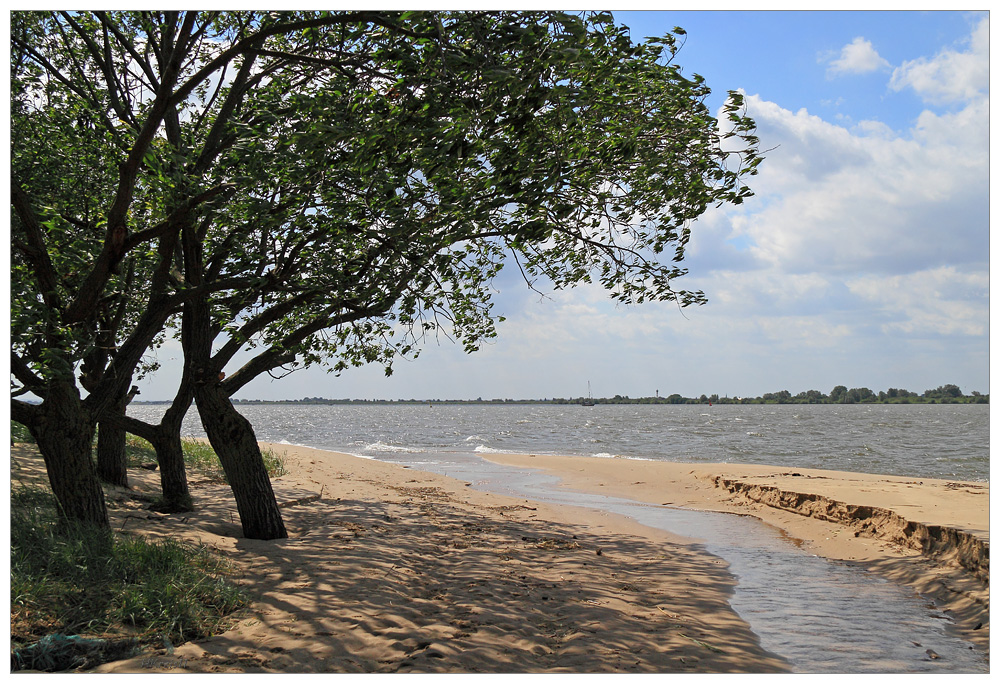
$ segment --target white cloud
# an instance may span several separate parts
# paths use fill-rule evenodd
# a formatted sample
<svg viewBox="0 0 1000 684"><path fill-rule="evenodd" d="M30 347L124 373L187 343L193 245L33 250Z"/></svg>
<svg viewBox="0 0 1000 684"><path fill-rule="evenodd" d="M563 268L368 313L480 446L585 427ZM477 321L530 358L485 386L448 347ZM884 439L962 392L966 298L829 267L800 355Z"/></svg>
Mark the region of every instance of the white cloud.
<svg viewBox="0 0 1000 684"><path fill-rule="evenodd" d="M691 317L717 333L724 330L763 349L831 349L849 339L851 347L873 349L944 336L982 341L988 333L989 155L989 97L973 97L953 112L922 111L909 131L898 132L876 119L849 124L828 121L803 109L793 111L753 95L747 97L748 113L756 121L762 149L771 149L751 185L757 196L738 209L728 209L695 224L692 256L722 253L736 245L743 258L703 259L709 271L692 266L689 286L704 289L711 303ZM980 23L969 41L971 55L982 45L985 23ZM946 65L955 53L944 53L924 64Z"/></svg>
<svg viewBox="0 0 1000 684"><path fill-rule="evenodd" d="M831 61L827 73L832 76L844 74L862 74L888 68L890 65L888 61L881 57L870 42L862 37L857 37L849 44L844 46L841 50L839 57Z"/></svg>
<svg viewBox="0 0 1000 684"><path fill-rule="evenodd" d="M962 52L946 48L932 58L923 57L905 62L894 70L889 86L898 92L910 87L926 101L936 104L943 104L974 99L987 92L989 87L989 17L979 21L968 41L968 48Z"/></svg>
<svg viewBox="0 0 1000 684"><path fill-rule="evenodd" d="M868 300L887 313L891 319L881 326L885 334L930 335L961 335L980 336L988 334L988 300L989 278L986 272L963 273L950 265L920 272L884 278L868 276L855 279L847 283L851 291Z"/></svg>
<svg viewBox="0 0 1000 684"><path fill-rule="evenodd" d="M750 114L756 119L762 147L772 148L752 186L762 201L748 204L741 229L753 243L750 252L761 263L769 264L782 273L807 273L848 274L862 272L900 273L949 263L985 262L982 248L987 239L988 185L988 107L979 102L955 113L941 115L925 112L908 136L895 135L885 127L870 123L852 130L825 121L802 110L794 113L754 96L748 98Z"/></svg>

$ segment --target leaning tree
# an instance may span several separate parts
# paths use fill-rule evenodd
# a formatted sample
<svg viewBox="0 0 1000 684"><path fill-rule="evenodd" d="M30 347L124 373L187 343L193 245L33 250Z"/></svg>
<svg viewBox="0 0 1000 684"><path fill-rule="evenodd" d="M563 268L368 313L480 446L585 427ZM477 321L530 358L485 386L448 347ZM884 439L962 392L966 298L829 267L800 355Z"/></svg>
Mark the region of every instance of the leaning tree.
<svg viewBox="0 0 1000 684"><path fill-rule="evenodd" d="M708 87L674 63L680 32L638 44L606 14L494 12L48 13L14 17L15 122L30 129L34 120L73 132L66 149L33 150L41 141L14 145L12 194L17 286L12 315L27 332L14 338L13 386L43 399L37 406L15 399L13 415L35 433L66 515L94 520L95 501L82 450L96 420L114 411L143 352L175 315L186 360L179 406L191 395L233 487L246 536L266 538L286 535L250 426L234 409L228 397L261 373L328 361L334 370L414 352L427 331L444 329L471 350L495 331L489 283L504 264L517 264L526 280L560 288L595 279L623 303L673 299L684 305L704 302L704 294L675 289L692 221L714 204L738 203L751 193L742 181L759 163L752 121L743 115L740 95L731 92L721 127L705 105ZM125 298L135 302L136 315L114 319L114 345L104 344L106 364L82 400L75 375L85 352L98 344L103 307ZM70 167L76 146L102 151L101 180L90 192L71 192L60 179L86 175ZM133 259L145 279L142 287L125 287L123 269ZM71 265L53 254L67 244L78 254ZM50 435L64 422L72 443ZM249 361L231 369L238 352L249 352ZM89 128L73 121L83 111Z"/></svg>

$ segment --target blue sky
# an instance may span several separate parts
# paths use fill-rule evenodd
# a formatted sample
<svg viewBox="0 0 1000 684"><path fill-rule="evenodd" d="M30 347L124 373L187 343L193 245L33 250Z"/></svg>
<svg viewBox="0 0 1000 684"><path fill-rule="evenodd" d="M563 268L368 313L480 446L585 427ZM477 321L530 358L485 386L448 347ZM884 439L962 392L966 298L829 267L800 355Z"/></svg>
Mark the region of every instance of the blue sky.
<svg viewBox="0 0 1000 684"><path fill-rule="evenodd" d="M757 195L741 207L710 211L692 226L692 240L685 263L691 272L677 284L707 293L707 305L681 310L670 304L617 307L595 286L538 297L510 271L498 280L497 312L506 316L497 340L471 356L449 341L429 342L417 360L398 362L390 379L378 368L353 369L337 377L319 369L298 372L281 379L259 378L236 395L241 398L535 398L580 396L590 382L595 396L672 394L746 396L781 390L829 392L834 385L919 391L954 382L966 392L989 392L989 103L988 14L963 12L823 12L647 11L614 13L640 39L682 25L689 37L677 60L686 73L700 73L713 90L713 109L730 89L743 89L764 150L772 148L752 185ZM173 395L178 353L172 342L158 352L164 370L140 384L143 399L168 399Z"/></svg>

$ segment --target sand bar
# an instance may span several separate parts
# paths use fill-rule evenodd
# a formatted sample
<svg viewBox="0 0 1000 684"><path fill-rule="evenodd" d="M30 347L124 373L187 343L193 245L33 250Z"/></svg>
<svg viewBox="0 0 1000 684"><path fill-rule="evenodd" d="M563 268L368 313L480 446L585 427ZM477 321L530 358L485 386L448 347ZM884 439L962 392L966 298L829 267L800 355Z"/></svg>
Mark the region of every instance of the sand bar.
<svg viewBox="0 0 1000 684"><path fill-rule="evenodd" d="M541 468L560 477L563 487L656 504L693 509L751 515L779 528L805 544L810 551L827 558L850 561L913 587L932 599L955 619L961 636L986 649L989 639L989 483L965 482L759 465L673 463L630 459L501 454L488 454L488 460L513 466Z"/></svg>
<svg viewBox="0 0 1000 684"><path fill-rule="evenodd" d="M466 672L624 672L782 672L789 665L761 648L754 634L728 603L734 583L725 563L689 540L603 512L539 503L476 491L459 480L381 462L301 447L269 445L285 455L290 472L273 482L291 538L266 542L242 539L231 492L223 485L192 481L199 510L179 517L148 512L132 494L158 491L158 475L140 469L130 473L134 491L111 493L113 526L138 534L174 537L213 547L241 568L241 580L258 598L250 614L224 634L99 667L98 672ZM657 463L627 460L491 455L491 460L551 470L572 487L652 503L754 515L786 529L828 557L850 559L918 586L953 609L966 638L988 648L988 587L945 553L929 554L854 530L845 523L761 504L771 486L859 503L871 488L873 501L933 525L948 522L988 542L986 483L944 483L769 468ZM29 447L12 447L13 480L45 480L40 460Z"/></svg>

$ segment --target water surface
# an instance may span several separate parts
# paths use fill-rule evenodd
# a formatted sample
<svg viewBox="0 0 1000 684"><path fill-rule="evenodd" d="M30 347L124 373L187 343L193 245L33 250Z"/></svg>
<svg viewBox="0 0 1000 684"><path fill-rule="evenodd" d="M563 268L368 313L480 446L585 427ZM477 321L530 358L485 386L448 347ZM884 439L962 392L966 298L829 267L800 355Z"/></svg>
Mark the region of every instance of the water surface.
<svg viewBox="0 0 1000 684"><path fill-rule="evenodd" d="M575 405L287 405L237 405L252 423L260 440L304 445L390 460L417 453L433 460L441 454L504 452L619 457L688 462L750 463L932 478L989 481L989 405L598 405L592 408ZM128 412L138 417L156 421L166 407L158 405L132 405ZM204 435L194 410L185 421L185 434Z"/></svg>

